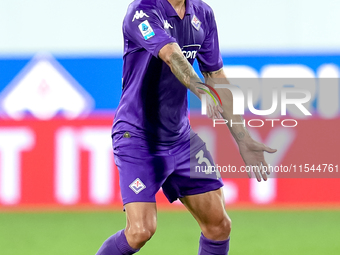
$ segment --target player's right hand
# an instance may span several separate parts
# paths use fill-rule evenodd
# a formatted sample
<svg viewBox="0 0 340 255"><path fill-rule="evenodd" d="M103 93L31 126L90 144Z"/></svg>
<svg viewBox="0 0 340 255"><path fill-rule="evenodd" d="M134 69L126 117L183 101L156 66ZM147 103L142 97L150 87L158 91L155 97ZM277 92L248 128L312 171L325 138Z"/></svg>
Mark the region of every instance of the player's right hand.
<svg viewBox="0 0 340 255"><path fill-rule="evenodd" d="M221 119L223 118L221 114L223 111L222 107L218 104L218 101L215 102L217 102L217 106L214 101L204 90L198 89L197 88L197 92L200 94L206 94L207 106L207 116L212 119ZM203 82L200 86L203 86L205 90L210 91L208 87L204 86Z"/></svg>
<svg viewBox="0 0 340 255"><path fill-rule="evenodd" d="M212 119L223 119L221 113L223 113L223 109L217 104L216 106L215 104L211 97L208 96L207 99L207 116Z"/></svg>

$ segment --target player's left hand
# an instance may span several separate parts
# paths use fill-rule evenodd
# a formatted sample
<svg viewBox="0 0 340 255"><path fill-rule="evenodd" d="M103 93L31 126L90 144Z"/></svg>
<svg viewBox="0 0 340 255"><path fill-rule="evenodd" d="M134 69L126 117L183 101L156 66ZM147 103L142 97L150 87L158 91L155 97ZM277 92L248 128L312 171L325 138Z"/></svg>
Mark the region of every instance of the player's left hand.
<svg viewBox="0 0 340 255"><path fill-rule="evenodd" d="M251 173L254 172L256 178L259 183L262 179L265 181L267 180L267 175L271 174L270 173L267 162L265 161L264 156L264 152L273 153L275 153L277 150L269 147L252 139L249 141L239 144L239 150L244 162L250 171L246 171L250 179L251 177Z"/></svg>

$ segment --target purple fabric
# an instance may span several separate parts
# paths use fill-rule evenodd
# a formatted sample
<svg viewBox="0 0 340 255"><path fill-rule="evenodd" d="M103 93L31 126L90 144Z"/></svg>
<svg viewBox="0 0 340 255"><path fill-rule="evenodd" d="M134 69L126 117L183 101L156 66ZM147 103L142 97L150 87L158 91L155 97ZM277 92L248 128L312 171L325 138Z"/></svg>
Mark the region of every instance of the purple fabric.
<svg viewBox="0 0 340 255"><path fill-rule="evenodd" d="M121 230L107 239L100 248L96 255L130 255L135 253L139 251L139 248L138 250L131 248L127 241L126 237L124 233L124 230Z"/></svg>
<svg viewBox="0 0 340 255"><path fill-rule="evenodd" d="M198 255L227 255L229 250L229 242L230 238L226 239L228 240L220 241L215 241L207 239L202 233L200 239L200 244L199 248Z"/></svg>
<svg viewBox="0 0 340 255"><path fill-rule="evenodd" d="M124 49L123 80L123 89L121 99L116 114L112 130L113 134L129 131L130 133L146 140L167 146L171 146L175 143L181 143L184 136L189 133L187 90L172 73L168 65L158 58L159 50L168 43L177 42L186 58L192 64L197 57L201 71L216 71L223 66L218 44L217 30L213 12L209 6L200 0L186 0L186 14L182 20L177 15L170 3L166 0L135 0L130 4L123 22Z"/></svg>
<svg viewBox="0 0 340 255"><path fill-rule="evenodd" d="M200 166L199 160L196 156L199 151L213 166L214 164L212 157L201 138L191 130L190 135L187 136L186 141L179 145L170 149L164 147L162 151L158 146L154 152L149 152L155 148L149 147L148 143L137 137L124 138L123 136L114 143L114 159L119 171L121 194L122 194L123 204L134 202L155 202L155 195L161 186L165 195L171 203L179 198L189 195L199 194L218 189L223 186L221 179L218 179L216 173L208 175L204 172L195 172L196 166Z"/></svg>

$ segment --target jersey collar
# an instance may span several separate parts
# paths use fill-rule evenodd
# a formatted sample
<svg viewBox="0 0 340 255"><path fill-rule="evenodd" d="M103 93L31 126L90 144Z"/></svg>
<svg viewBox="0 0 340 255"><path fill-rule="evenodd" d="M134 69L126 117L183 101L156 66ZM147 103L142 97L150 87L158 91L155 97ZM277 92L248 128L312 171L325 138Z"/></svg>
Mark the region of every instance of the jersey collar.
<svg viewBox="0 0 340 255"><path fill-rule="evenodd" d="M161 1L164 8L168 17L178 16L178 15L170 3L166 0L163 0ZM184 15L191 15L193 13L193 9L192 4L190 0L186 0L186 14Z"/></svg>

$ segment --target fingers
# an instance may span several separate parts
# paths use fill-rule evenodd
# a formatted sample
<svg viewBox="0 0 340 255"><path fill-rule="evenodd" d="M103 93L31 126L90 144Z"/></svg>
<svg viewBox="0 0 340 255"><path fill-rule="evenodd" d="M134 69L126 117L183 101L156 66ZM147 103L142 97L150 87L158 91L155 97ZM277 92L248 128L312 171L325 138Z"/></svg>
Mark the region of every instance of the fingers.
<svg viewBox="0 0 340 255"><path fill-rule="evenodd" d="M212 110L210 105L207 105L207 114L209 118L213 118L213 110Z"/></svg>
<svg viewBox="0 0 340 255"><path fill-rule="evenodd" d="M216 116L214 116L218 119L222 119L223 118L221 114L222 112L223 114L223 109L219 106L221 105L216 104L218 105L214 105L214 111Z"/></svg>
<svg viewBox="0 0 340 255"><path fill-rule="evenodd" d="M259 163L255 165L248 165L247 168L250 169L247 173L248 177L251 178L252 176L252 174L250 173L254 172L255 177L259 183L262 179L265 181L269 180L267 175L271 174L270 173L268 169L268 166L266 162L263 163L265 164Z"/></svg>
<svg viewBox="0 0 340 255"><path fill-rule="evenodd" d="M200 94L205 94L207 93L203 90L196 87L196 91Z"/></svg>
<svg viewBox="0 0 340 255"><path fill-rule="evenodd" d="M223 111L222 107L218 105L217 108L218 106L218 111L221 113L223 113Z"/></svg>
<svg viewBox="0 0 340 255"><path fill-rule="evenodd" d="M216 106L215 107L216 117L219 119L223 118L221 114L223 111L223 109L218 105Z"/></svg>
<svg viewBox="0 0 340 255"><path fill-rule="evenodd" d="M265 145L264 146L264 151L268 152L269 153L274 153L278 150L277 149L273 149Z"/></svg>
<svg viewBox="0 0 340 255"><path fill-rule="evenodd" d="M257 165L253 166L255 165L251 166L252 170L253 171L258 182L261 182L261 179L259 167Z"/></svg>
<svg viewBox="0 0 340 255"><path fill-rule="evenodd" d="M216 105L208 104L207 107L207 116L212 119L221 119L223 118L221 114L221 110L220 112L221 109L223 113L223 109L220 106Z"/></svg>
<svg viewBox="0 0 340 255"><path fill-rule="evenodd" d="M219 119L223 118L221 114L223 111L222 107L219 105L209 97L208 96L207 113L208 117L214 119L212 118ZM208 94L204 90L197 87L196 86L196 91L200 94ZM205 89L209 91L209 88L207 88ZM201 85L204 86L204 84Z"/></svg>
<svg viewBox="0 0 340 255"><path fill-rule="evenodd" d="M269 167L266 161L263 161L262 164L265 171L267 175L270 175L270 172Z"/></svg>
<svg viewBox="0 0 340 255"><path fill-rule="evenodd" d="M221 114L219 110L219 107L215 105L214 107L213 105L214 118L217 119L221 119L222 118Z"/></svg>
<svg viewBox="0 0 340 255"><path fill-rule="evenodd" d="M263 180L266 181L267 181L267 177L266 172L265 172L263 167L262 164L263 163L258 163L258 169L261 175Z"/></svg>
<svg viewBox="0 0 340 255"><path fill-rule="evenodd" d="M253 177L252 176L252 171L250 169L249 172L247 168L246 170L248 171L246 171L249 178Z"/></svg>

